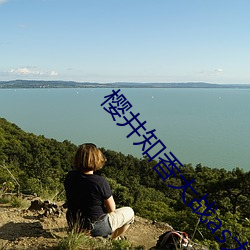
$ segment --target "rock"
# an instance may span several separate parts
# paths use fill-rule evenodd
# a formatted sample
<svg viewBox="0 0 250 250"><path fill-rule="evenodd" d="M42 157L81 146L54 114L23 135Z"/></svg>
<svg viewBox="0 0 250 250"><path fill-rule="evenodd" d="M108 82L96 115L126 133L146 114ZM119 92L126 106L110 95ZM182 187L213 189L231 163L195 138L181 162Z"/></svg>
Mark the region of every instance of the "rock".
<svg viewBox="0 0 250 250"><path fill-rule="evenodd" d="M44 202L43 204L42 200L38 199L39 200L35 200L31 201L31 204L29 208L27 209L30 210L42 210L40 209L44 208Z"/></svg>
<svg viewBox="0 0 250 250"><path fill-rule="evenodd" d="M39 199L31 201L31 204L28 210L34 210L38 211L39 215L42 216L46 216L46 217L51 215L55 215L59 217L63 211L63 207L51 202L47 200L45 201L43 201ZM43 213L40 212L43 211Z"/></svg>

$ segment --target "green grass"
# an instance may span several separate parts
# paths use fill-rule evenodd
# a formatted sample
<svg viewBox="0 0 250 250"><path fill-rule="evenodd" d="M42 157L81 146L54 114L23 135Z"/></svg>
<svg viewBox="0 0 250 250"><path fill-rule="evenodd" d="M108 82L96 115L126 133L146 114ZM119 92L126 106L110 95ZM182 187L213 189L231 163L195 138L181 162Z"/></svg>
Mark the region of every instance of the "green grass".
<svg viewBox="0 0 250 250"><path fill-rule="evenodd" d="M0 199L0 204L6 204L16 208L24 208L28 207L29 203L29 202L21 197L13 196L9 196L9 195L7 196L2 196Z"/></svg>
<svg viewBox="0 0 250 250"><path fill-rule="evenodd" d="M9 197L1 197L0 200L0 204L7 204L11 202L11 198Z"/></svg>
<svg viewBox="0 0 250 250"><path fill-rule="evenodd" d="M69 233L69 234L67 237L59 241L59 243L57 249L60 250L82 250L93 249L93 243L89 237L86 234L82 233L76 233L73 231Z"/></svg>
<svg viewBox="0 0 250 250"><path fill-rule="evenodd" d="M100 237L91 238L86 231L86 233L76 233L73 229L68 235L68 236L60 240L57 247L55 248L58 250L141 250L145 249L143 246L133 247L128 241L124 240L115 240L107 239Z"/></svg>

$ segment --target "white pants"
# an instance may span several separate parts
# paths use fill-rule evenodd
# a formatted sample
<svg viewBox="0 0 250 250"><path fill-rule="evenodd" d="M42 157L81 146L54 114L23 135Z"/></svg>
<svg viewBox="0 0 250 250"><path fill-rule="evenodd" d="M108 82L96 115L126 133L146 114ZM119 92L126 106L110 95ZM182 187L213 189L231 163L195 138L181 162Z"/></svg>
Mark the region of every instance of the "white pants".
<svg viewBox="0 0 250 250"><path fill-rule="evenodd" d="M123 227L122 226L130 224L134 222L134 212L132 208L128 207L123 207L115 210L114 212L108 213L108 216L110 224L113 233L116 229Z"/></svg>

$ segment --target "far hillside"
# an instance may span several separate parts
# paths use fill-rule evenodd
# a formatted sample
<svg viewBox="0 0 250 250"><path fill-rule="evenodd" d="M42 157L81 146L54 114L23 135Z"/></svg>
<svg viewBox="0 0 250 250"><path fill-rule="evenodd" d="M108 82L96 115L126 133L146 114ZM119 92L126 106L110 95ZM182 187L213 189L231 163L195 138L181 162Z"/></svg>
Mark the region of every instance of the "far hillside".
<svg viewBox="0 0 250 250"><path fill-rule="evenodd" d="M132 156L101 148L107 158L106 166L96 174L106 176L110 183L118 206L128 205L133 207L137 215L152 220L166 222L179 230L188 232L190 236L195 232L194 239L209 244L212 250L217 248L218 242L216 236L223 240L222 231L226 229L231 232L231 236L226 234L226 241L219 246L230 249L239 247L233 236L243 243L250 238L250 186L250 172L245 172L241 169L237 168L231 171L220 169L210 168L199 164L195 166L187 164L180 168L182 176L189 182L195 179L192 183L192 187L197 193L195 197L191 188L187 188L185 194L185 205L183 201L183 189L176 189L168 186L182 187L186 184L184 180L177 171L163 182L152 168L158 163L154 161L148 162L147 158L138 159ZM62 142L25 132L16 125L9 122L3 118L0 118L0 195L5 192L15 192L19 191L24 194L36 194L40 196L50 195L56 199L64 200L63 180L67 172L71 169L72 159L77 146L66 140ZM217 210L209 219L206 215L207 223L199 222L200 217L186 205L196 197L200 198L209 193L206 199L207 205L215 202ZM216 217L220 219L222 225L218 226L219 222Z"/></svg>
<svg viewBox="0 0 250 250"><path fill-rule="evenodd" d="M185 82L177 83L179 82L167 83L157 83L151 82L153 83L131 82L116 82L106 83L86 82L64 81L54 81L32 80L14 80L10 81L0 81L0 89L12 88L16 89L23 88L235 88L248 89L250 88L250 84L216 84L201 82Z"/></svg>

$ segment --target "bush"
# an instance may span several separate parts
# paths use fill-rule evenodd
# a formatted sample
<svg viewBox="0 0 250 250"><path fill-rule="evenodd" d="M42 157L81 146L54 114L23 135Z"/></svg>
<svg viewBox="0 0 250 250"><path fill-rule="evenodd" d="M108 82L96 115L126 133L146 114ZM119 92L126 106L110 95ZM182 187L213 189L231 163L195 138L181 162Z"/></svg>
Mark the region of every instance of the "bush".
<svg viewBox="0 0 250 250"><path fill-rule="evenodd" d="M11 197L6 196L2 196L1 198L0 196L0 204L7 204L11 202Z"/></svg>
<svg viewBox="0 0 250 250"><path fill-rule="evenodd" d="M128 241L124 240L114 240L106 239L101 237L91 238L89 237L87 232L85 233L76 233L76 231L72 230L67 237L61 240L58 245L56 249L59 250L91 250L89 249L98 250L142 250L145 248L142 246L133 247Z"/></svg>
<svg viewBox="0 0 250 250"><path fill-rule="evenodd" d="M10 202L12 207L19 208L24 208L28 207L28 203L29 204L27 200L25 200L20 197L18 197L14 196L14 198L13 196Z"/></svg>
<svg viewBox="0 0 250 250"><path fill-rule="evenodd" d="M77 250L90 249L90 246L92 249L93 243L89 237L87 237L87 235L83 233L75 233L73 229L66 238L65 238L60 241L59 242L57 249L60 250Z"/></svg>
<svg viewBox="0 0 250 250"><path fill-rule="evenodd" d="M131 203L132 205L134 199L133 198L130 193L128 188L118 183L114 179L108 178L107 179L111 187L114 198L118 206L131 206Z"/></svg>
<svg viewBox="0 0 250 250"><path fill-rule="evenodd" d="M143 201L141 202L137 202L133 207L134 210L136 214L142 217L153 220L162 221L166 221L167 215L170 213L172 213L172 210L166 203L162 202L147 201Z"/></svg>

